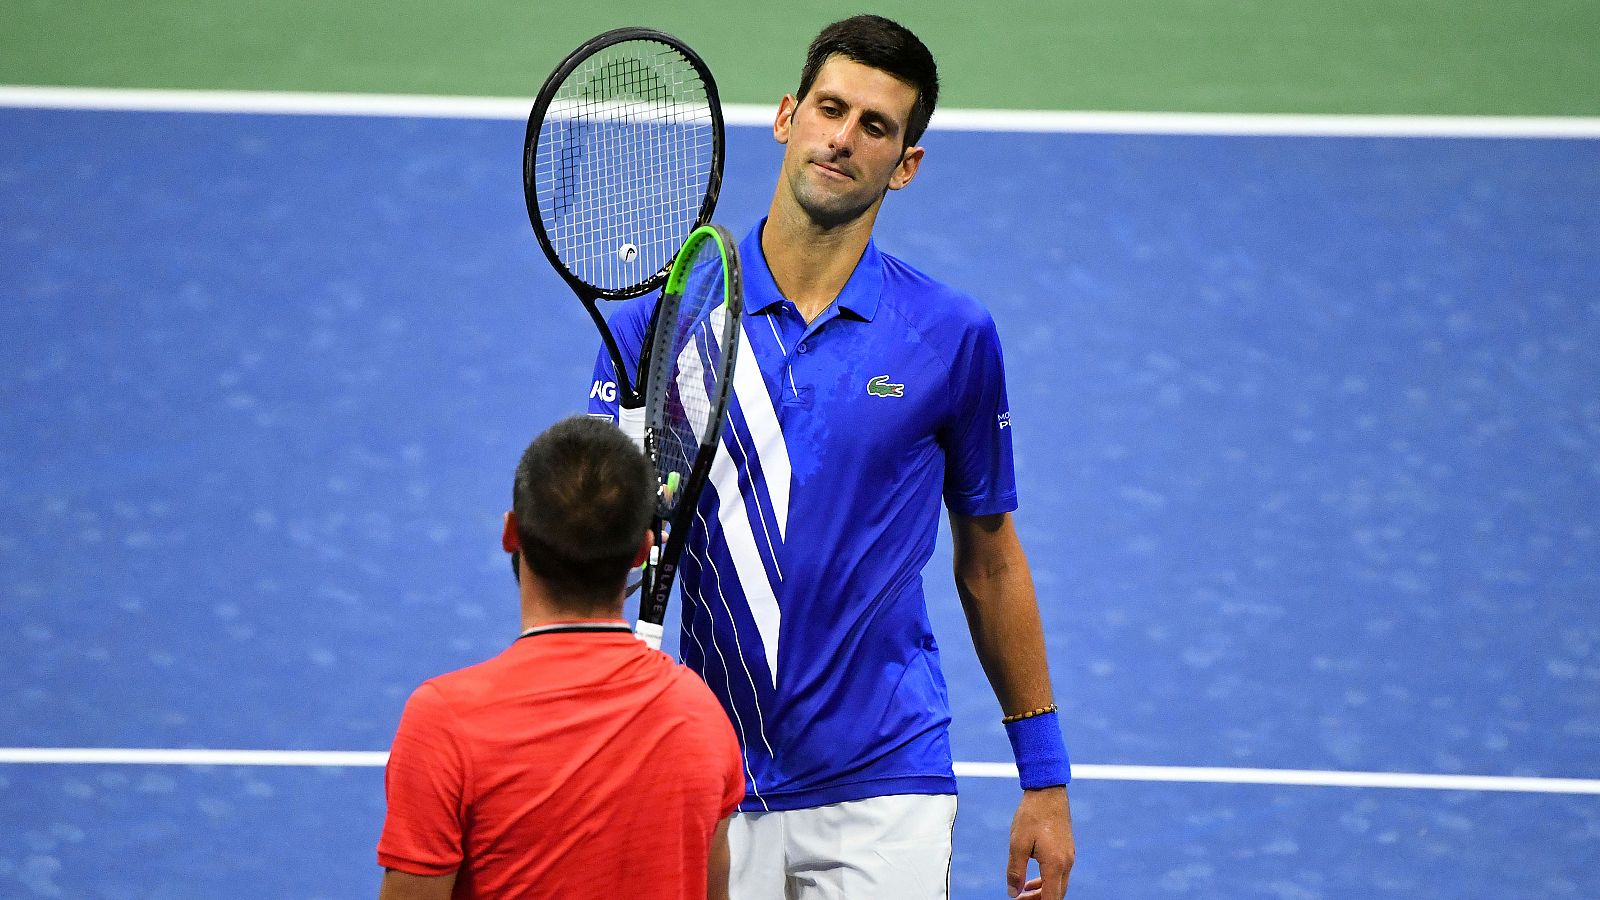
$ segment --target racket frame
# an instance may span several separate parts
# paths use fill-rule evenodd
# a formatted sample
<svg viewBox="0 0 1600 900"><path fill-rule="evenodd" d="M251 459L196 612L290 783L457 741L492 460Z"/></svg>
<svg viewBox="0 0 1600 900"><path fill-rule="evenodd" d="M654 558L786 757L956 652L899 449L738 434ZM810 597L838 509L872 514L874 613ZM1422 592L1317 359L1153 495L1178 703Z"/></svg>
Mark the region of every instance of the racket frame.
<svg viewBox="0 0 1600 900"><path fill-rule="evenodd" d="M716 242L724 264L724 318L723 350L715 396L710 397L710 413L687 479L676 488L675 503L670 510L660 501L652 525L655 543L644 572L636 633L653 647L659 648L665 614L684 544L713 463L720 448L720 436L732 387L738 355L743 304L742 277L736 241L722 225L708 224L696 228L677 255L656 310L657 330L652 337L649 358L648 384L659 385L672 377L671 330L698 245L709 239ZM659 466L659 435L663 429L668 390L657 391L645 413L645 450L656 471L662 493L668 486Z"/></svg>
<svg viewBox="0 0 1600 900"><path fill-rule="evenodd" d="M580 299L597 328L615 369L619 406L635 408L643 404L644 378L629 379L622 354L597 301L625 300L651 292L663 286L673 265L671 261L642 281L620 289L601 289L574 274L556 252L539 212L535 177L538 140L548 109L567 78L589 58L611 46L629 41L651 41L666 45L683 56L701 78L711 116L712 138L712 163L706 191L693 226L697 228L709 222L720 193L725 155L725 128L718 90L711 72L699 55L678 38L656 29L633 26L614 29L592 37L568 54L545 80L531 108L524 142L523 165L524 196L530 221L539 244L551 265ZM645 374L655 322L653 318L636 375Z"/></svg>

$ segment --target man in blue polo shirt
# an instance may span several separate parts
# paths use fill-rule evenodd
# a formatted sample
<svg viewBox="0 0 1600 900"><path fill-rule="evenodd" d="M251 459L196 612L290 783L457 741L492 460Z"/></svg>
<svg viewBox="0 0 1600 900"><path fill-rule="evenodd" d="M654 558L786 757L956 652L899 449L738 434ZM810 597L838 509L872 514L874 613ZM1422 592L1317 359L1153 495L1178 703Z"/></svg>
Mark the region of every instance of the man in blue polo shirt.
<svg viewBox="0 0 1600 900"><path fill-rule="evenodd" d="M917 145L938 96L935 61L915 35L885 18L861 15L824 28L809 50L799 90L781 101L773 133L786 152L769 214L739 245L745 280L744 342L720 454L681 565L683 656L719 696L741 738L748 795L730 829L733 898L946 898L956 789L948 737L949 707L920 581L936 539L941 500L950 512L958 586L979 656L1004 711L1024 790L1013 825L1006 876L1009 895L1062 897L1074 852L1066 790L1069 770L1052 699L1039 616L1028 567L1008 514L1017 507L1001 349L992 319L979 303L878 250L870 235L884 196L912 182L925 151ZM611 323L625 359L637 359L654 298L625 304ZM601 352L590 413L617 418L609 356ZM1040 878L1025 878L1029 857L1039 861Z"/></svg>

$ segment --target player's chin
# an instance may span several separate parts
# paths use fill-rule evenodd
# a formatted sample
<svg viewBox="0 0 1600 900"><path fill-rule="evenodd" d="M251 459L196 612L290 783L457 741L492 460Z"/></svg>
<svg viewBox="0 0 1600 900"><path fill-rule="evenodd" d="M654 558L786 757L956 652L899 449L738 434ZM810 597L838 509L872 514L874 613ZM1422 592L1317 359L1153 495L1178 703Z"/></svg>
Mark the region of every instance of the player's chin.
<svg viewBox="0 0 1600 900"><path fill-rule="evenodd" d="M866 197L853 192L845 193L826 191L808 191L798 197L801 207L813 221L825 227L833 227L854 221L868 211L877 202L878 196Z"/></svg>

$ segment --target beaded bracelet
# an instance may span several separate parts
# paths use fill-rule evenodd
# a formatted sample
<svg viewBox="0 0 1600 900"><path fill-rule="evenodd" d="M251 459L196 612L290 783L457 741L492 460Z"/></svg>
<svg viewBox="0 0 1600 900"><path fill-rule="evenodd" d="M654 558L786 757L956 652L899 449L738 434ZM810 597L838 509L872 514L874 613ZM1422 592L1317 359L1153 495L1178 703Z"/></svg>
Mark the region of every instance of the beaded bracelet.
<svg viewBox="0 0 1600 900"><path fill-rule="evenodd" d="M1039 716L1057 712L1059 707L1053 703L1047 706L1039 708L1026 712L1008 716L1002 718L1002 724L1007 725L1027 719Z"/></svg>

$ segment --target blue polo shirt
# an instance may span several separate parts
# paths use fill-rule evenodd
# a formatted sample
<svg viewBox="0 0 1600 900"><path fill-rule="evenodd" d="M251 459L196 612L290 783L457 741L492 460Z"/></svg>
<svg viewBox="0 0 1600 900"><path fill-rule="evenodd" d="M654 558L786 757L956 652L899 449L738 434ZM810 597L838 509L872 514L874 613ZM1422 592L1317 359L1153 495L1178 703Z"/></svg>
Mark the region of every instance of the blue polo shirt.
<svg viewBox="0 0 1600 900"><path fill-rule="evenodd" d="M956 792L948 735L949 703L924 600L921 574L934 549L943 502L953 513L976 517L1016 509L1010 426L1000 345L992 319L979 303L882 252L871 241L837 301L808 325L779 291L759 245L764 219L739 244L746 302L733 395L717 459L681 564L682 655L720 698L742 741L748 781L744 811L795 809L889 794ZM610 322L625 359L636 361L655 297L626 302ZM603 350L597 362L589 412L616 417L614 370Z"/></svg>

